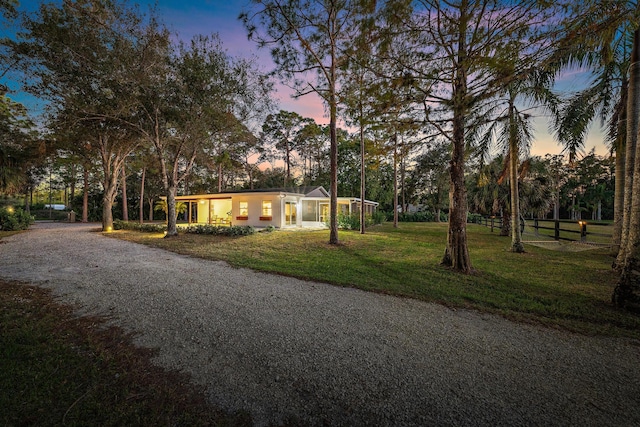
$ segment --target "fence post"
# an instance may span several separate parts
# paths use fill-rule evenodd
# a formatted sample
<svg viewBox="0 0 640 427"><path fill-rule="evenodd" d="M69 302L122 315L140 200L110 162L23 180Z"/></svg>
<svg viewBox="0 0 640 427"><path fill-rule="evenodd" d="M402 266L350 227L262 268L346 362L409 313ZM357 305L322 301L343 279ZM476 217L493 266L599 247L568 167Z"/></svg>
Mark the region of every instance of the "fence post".
<svg viewBox="0 0 640 427"><path fill-rule="evenodd" d="M581 242L586 242L587 230L587 225L586 221L582 221L582 220L578 222L578 223L580 227L580 238Z"/></svg>
<svg viewBox="0 0 640 427"><path fill-rule="evenodd" d="M494 224L494 218L492 215L491 220L491 232L493 232Z"/></svg>
<svg viewBox="0 0 640 427"><path fill-rule="evenodd" d="M555 220L554 234L554 238L555 240L559 240L560 234L560 224L559 220Z"/></svg>
<svg viewBox="0 0 640 427"><path fill-rule="evenodd" d="M538 219L534 219L534 223L535 235L537 237L539 236L539 232L538 227L539 226Z"/></svg>

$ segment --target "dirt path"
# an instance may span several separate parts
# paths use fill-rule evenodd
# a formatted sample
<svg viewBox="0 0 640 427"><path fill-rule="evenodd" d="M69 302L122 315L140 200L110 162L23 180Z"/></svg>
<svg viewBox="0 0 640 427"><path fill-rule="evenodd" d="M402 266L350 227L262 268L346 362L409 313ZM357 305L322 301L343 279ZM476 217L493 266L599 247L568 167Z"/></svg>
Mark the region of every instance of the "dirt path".
<svg viewBox="0 0 640 427"><path fill-rule="evenodd" d="M288 420L304 421L314 425L613 425L640 425L640 345L624 340L593 338L514 323L498 317L411 300L232 268L224 263L191 258L102 236L93 225L51 224L37 224L32 231L5 238L0 246L0 277L31 282L54 290L63 302L79 304L86 313L111 315L116 323L138 333L137 344L160 349L157 364L189 372L197 383L205 384L212 402L232 410L249 410L258 426Z"/></svg>

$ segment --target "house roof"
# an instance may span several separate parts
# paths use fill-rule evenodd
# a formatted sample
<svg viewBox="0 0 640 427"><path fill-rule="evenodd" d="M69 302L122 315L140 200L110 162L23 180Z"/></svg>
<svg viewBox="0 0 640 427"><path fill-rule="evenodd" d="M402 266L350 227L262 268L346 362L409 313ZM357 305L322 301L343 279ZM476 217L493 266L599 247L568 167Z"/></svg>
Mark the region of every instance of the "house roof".
<svg viewBox="0 0 640 427"><path fill-rule="evenodd" d="M308 197L329 197L329 193L321 186L301 186L299 187L291 187L269 188L262 189L244 190L238 190L224 191L221 193L216 194L227 194L250 193L283 193L300 194L304 195Z"/></svg>

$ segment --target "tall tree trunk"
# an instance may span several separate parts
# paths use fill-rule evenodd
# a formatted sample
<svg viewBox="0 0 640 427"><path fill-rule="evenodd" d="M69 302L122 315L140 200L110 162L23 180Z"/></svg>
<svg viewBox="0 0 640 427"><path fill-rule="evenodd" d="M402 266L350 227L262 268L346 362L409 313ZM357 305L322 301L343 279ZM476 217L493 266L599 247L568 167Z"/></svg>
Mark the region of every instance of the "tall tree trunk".
<svg viewBox="0 0 640 427"><path fill-rule="evenodd" d="M170 237L177 236L177 224L176 203L175 199L177 190L175 185L171 184L167 192L167 233L165 237Z"/></svg>
<svg viewBox="0 0 640 427"><path fill-rule="evenodd" d="M559 220L560 200L560 180L559 171L556 171L555 178L555 185L554 200L553 219L555 220Z"/></svg>
<svg viewBox="0 0 640 427"><path fill-rule="evenodd" d="M621 275L613 294L612 299L613 303L620 307L635 305L637 309L640 304L640 163L640 144L638 144L638 126L640 111L640 28L634 31L634 38L629 75L628 123L626 167L625 174L625 184L623 230L621 242L621 249L616 260L617 266L621 271ZM620 255L624 253L624 260L620 262ZM630 189L629 181L633 182Z"/></svg>
<svg viewBox="0 0 640 427"><path fill-rule="evenodd" d="M640 127L640 37L639 30L634 31L634 39L629 70L629 79L627 105L626 113L627 117L624 186L622 217L622 223L620 239L620 247L614 264L614 268L619 271L623 268L626 262L627 250L629 248L630 224L632 213L632 198L635 178L634 171L636 160L636 150L638 134Z"/></svg>
<svg viewBox="0 0 640 427"><path fill-rule="evenodd" d="M75 197L76 177L76 172L77 166L74 162L71 166L71 179L70 183L69 202L70 206L73 202L73 198Z"/></svg>
<svg viewBox="0 0 640 427"><path fill-rule="evenodd" d="M616 157L615 162L615 179L614 202L614 224L612 236L612 255L616 256L620 250L624 211L625 166L626 148L626 132L627 109L626 102L628 90L628 82L625 78L621 88L623 108L620 114L617 126L618 131L615 148Z"/></svg>
<svg viewBox="0 0 640 427"><path fill-rule="evenodd" d="M521 236L521 230L519 224L520 211L519 202L518 170L519 156L519 146L517 138L517 132L515 120L515 98L511 96L509 102L509 118L510 122L509 137L509 161L510 185L511 235L512 239L511 248L511 252L524 253L525 251Z"/></svg>
<svg viewBox="0 0 640 427"><path fill-rule="evenodd" d="M123 221L129 221L128 212L127 190L126 185L126 167L123 161L121 176L121 180L122 204L122 209Z"/></svg>
<svg viewBox="0 0 640 427"><path fill-rule="evenodd" d="M331 40L331 61L328 79L328 100L330 116L330 215L330 231L329 244L337 245L339 242L338 236L337 215L337 187L338 165L337 121L337 100L336 91L337 65L336 40ZM335 22L337 18L335 8L332 7L329 14L330 34L335 34Z"/></svg>
<svg viewBox="0 0 640 427"><path fill-rule="evenodd" d="M89 168L87 164L83 164L83 195L82 218L82 222L87 224L88 220L88 205L89 183Z"/></svg>
<svg viewBox="0 0 640 427"><path fill-rule="evenodd" d="M394 139L393 167L393 172L394 178L393 176L394 193L393 197L394 203L393 210L394 208L394 222L393 224L394 228L398 228L398 190L397 167L397 133L395 133L393 137Z"/></svg>
<svg viewBox="0 0 640 427"><path fill-rule="evenodd" d="M365 156L366 152L365 147L365 142L363 124L362 122L363 118L363 110L362 103L360 103L360 138L360 165L361 169L360 178L360 197L361 201L360 214L360 233L365 235L365 230L366 226L365 222L366 218L365 213L365 189L366 191L365 178L366 167Z"/></svg>
<svg viewBox="0 0 640 427"><path fill-rule="evenodd" d="M154 199L155 198L151 197L148 199L149 207L149 220L151 223L154 219L154 207L153 203Z"/></svg>
<svg viewBox="0 0 640 427"><path fill-rule="evenodd" d="M443 265L449 266L458 271L465 273L470 273L472 268L467 245L466 226L467 207L466 190L464 179L464 117L461 115L454 119L454 124L453 128L454 140L452 158L450 165L450 175L451 179L449 213L448 235L447 244L442 262Z"/></svg>
<svg viewBox="0 0 640 427"><path fill-rule="evenodd" d="M105 177L105 180L103 184L104 188L103 200L102 221L102 231L109 231L113 230L113 214L112 209L115 199L117 192L117 174L114 174L110 177Z"/></svg>
<svg viewBox="0 0 640 427"><path fill-rule="evenodd" d="M406 189L405 185L406 171L405 165L406 167L406 148L404 142L404 135L402 141L400 145L400 181L399 179L400 187L400 196L402 203L401 202L402 208L402 212L405 213L407 212L408 208L406 200Z"/></svg>
<svg viewBox="0 0 640 427"><path fill-rule="evenodd" d="M291 179L290 166L291 161L290 160L290 148L288 138L285 142L286 162L286 172L284 180L284 187L286 188L289 183Z"/></svg>
<svg viewBox="0 0 640 427"><path fill-rule="evenodd" d="M450 164L450 196L448 234L447 244L442 264L451 267L455 270L464 273L471 273L472 267L467 244L466 226L467 212L467 197L464 177L465 137L465 119L467 111L467 63L466 42L467 34L466 17L461 17L458 35L458 47L455 64L455 74L452 89L452 108L453 112L452 129L452 156ZM468 6L468 2L464 0L460 8L461 14L466 13Z"/></svg>
<svg viewBox="0 0 640 427"><path fill-rule="evenodd" d="M100 152L102 161L103 173L103 188L104 192L102 200L103 206L102 231L111 231L113 228L113 217L112 208L117 194L118 180L124 159L127 153L123 153L115 154L109 151L108 137L104 135L100 135Z"/></svg>
<svg viewBox="0 0 640 427"><path fill-rule="evenodd" d="M143 167L141 179L140 197L139 200L139 223L142 224L144 223L143 213L144 209L144 195L145 185L146 171L146 167Z"/></svg>

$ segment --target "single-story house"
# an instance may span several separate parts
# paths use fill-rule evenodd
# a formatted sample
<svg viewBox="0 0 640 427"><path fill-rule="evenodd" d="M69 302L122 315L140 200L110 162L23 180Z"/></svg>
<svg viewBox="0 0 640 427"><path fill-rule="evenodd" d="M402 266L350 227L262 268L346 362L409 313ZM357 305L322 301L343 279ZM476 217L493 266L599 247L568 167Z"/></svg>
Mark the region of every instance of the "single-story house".
<svg viewBox="0 0 640 427"><path fill-rule="evenodd" d="M176 196L176 200L187 204L187 216L189 224L242 225L257 227L293 228L298 227L325 227L329 217L330 194L322 187L318 187L308 187L286 188L233 191L219 193ZM361 199L352 197L338 197L338 213L351 214L360 213ZM365 200L364 205L365 213L372 214L378 206L377 202Z"/></svg>

